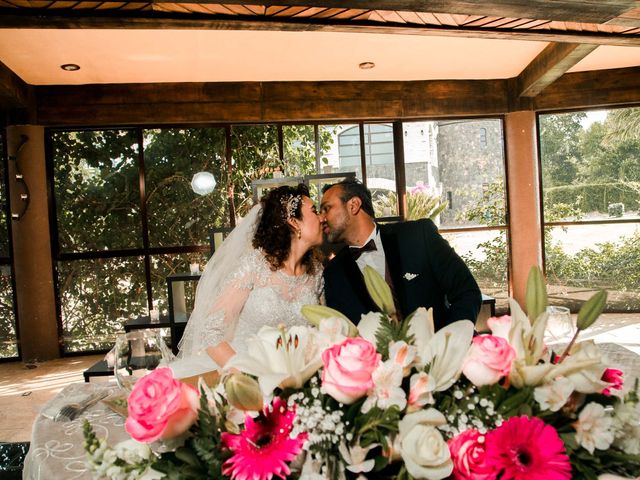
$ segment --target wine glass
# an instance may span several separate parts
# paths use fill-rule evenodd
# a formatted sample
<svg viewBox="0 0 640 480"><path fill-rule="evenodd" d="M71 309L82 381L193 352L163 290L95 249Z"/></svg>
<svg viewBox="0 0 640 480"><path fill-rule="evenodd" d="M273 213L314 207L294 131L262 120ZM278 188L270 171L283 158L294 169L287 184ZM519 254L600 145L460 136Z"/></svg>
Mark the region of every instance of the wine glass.
<svg viewBox="0 0 640 480"><path fill-rule="evenodd" d="M576 331L576 327L571 316L570 309L562 306L548 306L546 310L548 317L545 333L545 343L550 344L565 343L569 343Z"/></svg>
<svg viewBox="0 0 640 480"><path fill-rule="evenodd" d="M116 340L114 374L119 387L129 393L137 379L142 377L163 363L171 361L169 350L157 329L141 329L118 335Z"/></svg>

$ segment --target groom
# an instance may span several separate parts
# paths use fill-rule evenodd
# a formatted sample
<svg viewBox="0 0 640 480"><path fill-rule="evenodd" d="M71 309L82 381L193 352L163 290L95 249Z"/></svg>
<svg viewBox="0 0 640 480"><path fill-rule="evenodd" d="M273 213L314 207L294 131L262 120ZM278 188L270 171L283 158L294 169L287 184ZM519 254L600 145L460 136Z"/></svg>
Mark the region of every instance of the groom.
<svg viewBox="0 0 640 480"><path fill-rule="evenodd" d="M467 319L475 322L481 303L481 294L477 284L464 262L441 236L433 222L428 219L376 226L370 191L357 180L348 179L324 189L321 204L321 217L324 233L330 243L343 242L347 244L328 264L324 271L326 305L346 314L356 325L362 314L379 310L367 292L362 273L366 264L376 269L389 283L401 313L405 317L419 307L433 308L433 317L436 330L456 320Z"/></svg>

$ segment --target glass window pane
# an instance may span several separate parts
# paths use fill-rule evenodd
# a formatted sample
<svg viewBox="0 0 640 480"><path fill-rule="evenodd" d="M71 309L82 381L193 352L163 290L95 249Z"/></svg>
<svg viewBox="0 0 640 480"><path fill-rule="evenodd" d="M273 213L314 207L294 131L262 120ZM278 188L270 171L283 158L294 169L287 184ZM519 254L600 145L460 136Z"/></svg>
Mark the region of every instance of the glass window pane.
<svg viewBox="0 0 640 480"><path fill-rule="evenodd" d="M609 292L605 311L613 312L640 311L640 224L626 223L624 224L576 225L564 227L548 227L545 236L545 260L550 304L569 306L573 312L577 312L582 304L586 300L598 289L605 289Z"/></svg>
<svg viewBox="0 0 640 480"><path fill-rule="evenodd" d="M355 172L358 179L362 180L360 141L359 125L324 125L320 127L320 141L322 173L332 173Z"/></svg>
<svg viewBox="0 0 640 480"><path fill-rule="evenodd" d="M144 263L142 257L128 257L85 260L62 261L58 262L58 287L62 321L64 349L66 353L111 348L114 343L116 333L124 331L124 321L148 313L147 297L144 270Z"/></svg>
<svg viewBox="0 0 640 480"><path fill-rule="evenodd" d="M158 308L163 315L168 315L168 293L167 276L175 274L188 274L190 271L190 263L199 263L201 272L203 270L209 257L208 253L184 253L186 254L166 255L156 255L151 257L151 263L152 267L151 272L154 307ZM195 289L198 282L184 282L185 303L188 312L192 312L195 298Z"/></svg>
<svg viewBox="0 0 640 480"><path fill-rule="evenodd" d="M284 176L301 176L317 173L316 149L314 127L313 125L291 125L282 127L283 134L284 156Z"/></svg>
<svg viewBox="0 0 640 480"><path fill-rule="evenodd" d="M10 265L0 265L0 358L5 358L16 357L18 354L16 330L15 328L16 322L13 298L13 288L11 278L11 270Z"/></svg>
<svg viewBox="0 0 640 480"><path fill-rule="evenodd" d="M6 213L8 198L5 187L6 175L4 161L0 161L0 358L9 358L18 356L18 350L16 330L16 322L14 304L14 296L11 272L11 253L9 247L9 233ZM4 135L0 132L0 152L5 152Z"/></svg>
<svg viewBox="0 0 640 480"><path fill-rule="evenodd" d="M57 213L59 247L62 252L96 251L142 247L140 215L139 178L137 156L138 149L136 132L132 130L103 130L96 131L54 132L51 137L54 171L54 188Z"/></svg>
<svg viewBox="0 0 640 480"><path fill-rule="evenodd" d="M483 294L496 298L496 313L506 313L508 309L508 253L505 231L492 230L490 231L462 232L457 233L447 232L442 234L465 262L474 276Z"/></svg>
<svg viewBox="0 0 640 480"><path fill-rule="evenodd" d="M441 190L448 207L441 213L441 227L446 228L491 225L505 225L505 195L504 146L501 120L496 119L484 119L480 120L456 120L438 121L435 144L439 178L434 174L428 174L427 179L434 182L433 186ZM428 133L419 124L411 134L420 138ZM427 139L430 145L422 150L432 152L433 139ZM430 153L428 159L432 162L434 155ZM419 135L416 131L423 130L424 135ZM407 179L408 187L411 182Z"/></svg>
<svg viewBox="0 0 640 480"><path fill-rule="evenodd" d="M640 108L622 108L613 110L585 111L539 116L544 222L600 221L595 225L571 225L545 228L545 266L550 288L550 301L568 306L575 312L594 291L601 288L610 291L605 311L613 312L640 311L640 186ZM615 223L620 220L633 223Z"/></svg>
<svg viewBox="0 0 640 480"><path fill-rule="evenodd" d="M221 129L195 128L191 129L160 129L144 131L145 182L150 246L155 247L185 245L207 245L210 227L230 226L228 196L228 175L225 157L225 131ZM193 176L199 172L207 172L213 174L216 184L212 192L202 195L195 193L191 186Z"/></svg>
<svg viewBox="0 0 640 480"><path fill-rule="evenodd" d="M258 179L271 177L275 169L285 170L279 159L278 148L277 128L272 125L258 125L254 126L234 126L231 133L233 173L232 180L234 191L234 203L237 217L244 217L253 204L252 199L251 181Z"/></svg>
<svg viewBox="0 0 640 480"><path fill-rule="evenodd" d="M392 124L364 124L365 142L365 157L367 166L372 165L381 164L379 165L389 164L393 165L394 158L393 135Z"/></svg>
<svg viewBox="0 0 640 480"><path fill-rule="evenodd" d="M425 121L423 122L408 122L403 124L403 141L405 161L406 195L407 209L406 214L407 220L414 220L422 218L430 218L439 224L440 219L439 214L447 205L442 193L442 184L438 167L437 148L437 121Z"/></svg>
<svg viewBox="0 0 640 480"><path fill-rule="evenodd" d="M392 124L364 124L365 138L365 153L367 185L372 194L376 217L381 218L399 215L396 190L393 135L392 130Z"/></svg>
<svg viewBox="0 0 640 480"><path fill-rule="evenodd" d="M615 218L640 219L640 132L637 127L640 123L640 108L625 108L613 110L578 112L560 114L540 115L540 144L545 222L564 220L586 220Z"/></svg>

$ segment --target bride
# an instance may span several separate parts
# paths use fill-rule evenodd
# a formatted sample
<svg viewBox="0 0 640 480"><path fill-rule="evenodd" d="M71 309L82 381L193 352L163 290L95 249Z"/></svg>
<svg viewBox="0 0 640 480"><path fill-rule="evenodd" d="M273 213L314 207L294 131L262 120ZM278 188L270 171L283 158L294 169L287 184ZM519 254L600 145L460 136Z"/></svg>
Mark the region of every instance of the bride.
<svg viewBox="0 0 640 480"><path fill-rule="evenodd" d="M316 248L322 243L322 231L320 219L305 185L301 184L296 187L283 186L270 191L229 235L207 264L196 290L195 306L179 346L178 360L170 365L177 376L194 375L223 367L235 353L246 349L245 340L265 325L276 326L283 324L288 327L305 323L300 311L303 305L320 303L323 288L321 263Z"/></svg>

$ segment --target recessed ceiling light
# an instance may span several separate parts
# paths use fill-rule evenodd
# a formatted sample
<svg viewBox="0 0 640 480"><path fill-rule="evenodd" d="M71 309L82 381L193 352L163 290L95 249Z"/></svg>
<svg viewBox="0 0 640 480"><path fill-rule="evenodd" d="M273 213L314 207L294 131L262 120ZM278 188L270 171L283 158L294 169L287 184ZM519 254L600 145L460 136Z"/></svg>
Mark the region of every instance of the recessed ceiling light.
<svg viewBox="0 0 640 480"><path fill-rule="evenodd" d="M80 66L79 65L70 63L71 64L64 64L60 66L60 68L66 71L76 71L80 70Z"/></svg>
<svg viewBox="0 0 640 480"><path fill-rule="evenodd" d="M375 67L375 63L373 62L363 62L359 64L359 68L362 69L366 70L367 69L371 69Z"/></svg>

